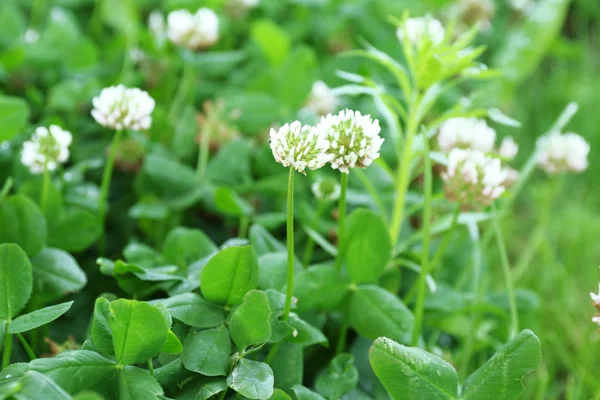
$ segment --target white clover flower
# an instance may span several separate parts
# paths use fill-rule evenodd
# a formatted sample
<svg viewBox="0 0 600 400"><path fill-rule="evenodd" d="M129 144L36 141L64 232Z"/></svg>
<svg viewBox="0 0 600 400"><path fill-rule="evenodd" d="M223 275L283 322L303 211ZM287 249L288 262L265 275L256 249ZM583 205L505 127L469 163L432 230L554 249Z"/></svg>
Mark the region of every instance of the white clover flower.
<svg viewBox="0 0 600 400"><path fill-rule="evenodd" d="M359 112L346 109L335 115L330 114L322 118L317 128L329 143L328 153L331 158L331 164L333 169L338 169L344 173L349 173L349 168L360 167L364 168L368 166L376 159L380 156L379 151L384 140L379 135L381 130L378 119L372 119L370 115L363 115Z"/></svg>
<svg viewBox="0 0 600 400"><path fill-rule="evenodd" d="M557 131L547 136L538 139L538 144L539 154L538 163L548 174L556 174L566 172L580 172L585 170L588 166L588 162L587 158L590 150L590 146L583 137L575 133L570 133L561 134Z"/></svg>
<svg viewBox="0 0 600 400"><path fill-rule="evenodd" d="M23 37L23 41L24 40L26 44L33 44L37 42L39 40L40 36L39 32L34 29L30 28L28 29L27 29Z"/></svg>
<svg viewBox="0 0 600 400"><path fill-rule="evenodd" d="M317 200L327 202L331 202L336 201L339 197L341 193L341 188L339 184L336 180L329 178L324 178L320 177L311 185L311 189L313 194Z"/></svg>
<svg viewBox="0 0 600 400"><path fill-rule="evenodd" d="M298 120L290 124L286 124L277 131L272 128L270 131L270 145L274 158L285 167L291 166L299 172L304 173L305 168L312 169L318 169L325 165L331 158L327 153L329 147L329 143L325 138L316 128L308 125L302 125Z"/></svg>
<svg viewBox="0 0 600 400"><path fill-rule="evenodd" d="M495 130L487 125L484 120L473 118L450 118L441 125L438 136L438 143L442 151L448 152L455 148L478 150L482 152L490 152L494 147L496 136Z"/></svg>
<svg viewBox="0 0 600 400"><path fill-rule="evenodd" d="M331 91L324 81L319 80L313 83L312 89L307 102L306 108L318 115L323 116L333 112L339 103L338 99Z"/></svg>
<svg viewBox="0 0 600 400"><path fill-rule="evenodd" d="M31 173L36 174L43 173L46 168L50 171L55 170L59 164L65 163L69 157L69 147L72 141L72 134L56 125L51 125L49 128L45 127L38 127L31 139L31 140L24 142L21 157L21 162L28 167Z"/></svg>
<svg viewBox="0 0 600 400"><path fill-rule="evenodd" d="M103 126L118 130L122 129L145 130L150 128L152 121L151 115L155 106L155 102L150 95L146 92L137 88L127 88L121 85L104 88L99 95L93 99L93 109L91 113L95 120Z"/></svg>
<svg viewBox="0 0 600 400"><path fill-rule="evenodd" d="M201 8L193 14L187 10L179 10L173 11L168 15L167 20L168 28L167 32L168 37L174 44L194 50L202 49L210 47L216 43L219 37L219 21L217 15L211 10L207 8Z"/></svg>
<svg viewBox="0 0 600 400"><path fill-rule="evenodd" d="M502 141L498 152L500 156L508 160L514 159L518 153L519 146L512 137L505 137Z"/></svg>
<svg viewBox="0 0 600 400"><path fill-rule="evenodd" d="M504 183L508 175L507 169L503 169L499 159L487 156L483 152L475 150L465 150L455 148L449 154L449 159L447 171L442 176L445 182L445 190L448 198L459 203L462 210L477 210L489 205L504 193L505 189Z"/></svg>
<svg viewBox="0 0 600 400"><path fill-rule="evenodd" d="M599 285L599 293L597 294L590 292L590 296L592 300L595 307L599 309L600 309L600 283Z"/></svg>
<svg viewBox="0 0 600 400"><path fill-rule="evenodd" d="M600 326L600 316L596 316L592 318L592 322L593 322Z"/></svg>
<svg viewBox="0 0 600 400"><path fill-rule="evenodd" d="M439 45L443 40L445 36L445 29L440 21L430 16L424 17L408 18L405 23L397 29L397 36L400 41L403 41L406 33L409 42L414 46L418 47L426 40L434 45Z"/></svg>
<svg viewBox="0 0 600 400"><path fill-rule="evenodd" d="M165 20L164 16L160 11L154 10L150 14L148 18L148 23L149 29L154 37L156 41L162 44L167 36L167 32L165 24Z"/></svg>

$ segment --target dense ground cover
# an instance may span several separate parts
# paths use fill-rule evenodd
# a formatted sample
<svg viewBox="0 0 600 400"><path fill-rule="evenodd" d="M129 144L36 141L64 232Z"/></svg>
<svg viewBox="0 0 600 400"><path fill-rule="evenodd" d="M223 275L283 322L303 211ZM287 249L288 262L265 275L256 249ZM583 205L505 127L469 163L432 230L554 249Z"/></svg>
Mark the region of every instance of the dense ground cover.
<svg viewBox="0 0 600 400"><path fill-rule="evenodd" d="M464 399L600 399L597 327L589 295L599 280L598 199L593 180L599 168L594 156L598 143L599 2L592 0L483 1L301 0L4 0L0 6L0 347L2 351L0 398L89 399L325 398Z"/></svg>

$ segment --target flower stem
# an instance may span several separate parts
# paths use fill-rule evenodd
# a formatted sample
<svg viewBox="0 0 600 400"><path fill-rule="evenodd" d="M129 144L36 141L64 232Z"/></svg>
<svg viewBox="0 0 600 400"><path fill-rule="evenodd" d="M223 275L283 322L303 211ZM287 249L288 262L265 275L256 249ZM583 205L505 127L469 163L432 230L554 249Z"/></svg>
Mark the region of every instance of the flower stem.
<svg viewBox="0 0 600 400"><path fill-rule="evenodd" d="M13 185L13 181L12 177L8 177L5 182L0 192L0 201L1 203L6 196L7 196L11 189Z"/></svg>
<svg viewBox="0 0 600 400"><path fill-rule="evenodd" d="M347 319L347 316L344 316L344 320L341 325L338 340L336 347L336 355L341 353L344 352L346 345L346 341L349 328L349 323Z"/></svg>
<svg viewBox="0 0 600 400"><path fill-rule="evenodd" d="M180 115L186 98L188 94L190 89L194 85L192 84L193 74L193 69L189 62L184 60L183 70L181 76L179 80L178 86L168 115L169 121L175 125L176 120Z"/></svg>
<svg viewBox="0 0 600 400"><path fill-rule="evenodd" d="M418 123L416 112L417 107L412 107L407 126L406 135L401 156L396 185L397 195L394 206L390 228L390 234L393 246L397 244L401 232L404 209L406 200L406 196L410 182L410 169L413 152L412 149L413 145L413 141L417 131Z"/></svg>
<svg viewBox="0 0 600 400"><path fill-rule="evenodd" d="M288 182L287 207L287 251L288 255L287 278L287 285L286 296L282 318L284 321L288 321L292 306L292 302L294 287L294 207L294 168L290 167Z"/></svg>
<svg viewBox="0 0 600 400"><path fill-rule="evenodd" d="M44 169L42 181L42 185L40 203L40 207L43 214L46 210L48 193L50 182L50 173L48 169L46 164L44 167Z"/></svg>
<svg viewBox="0 0 600 400"><path fill-rule="evenodd" d="M277 342L279 343L274 344L270 349L264 362L270 365L278 351L280 347L281 342Z"/></svg>
<svg viewBox="0 0 600 400"><path fill-rule="evenodd" d="M454 232L458 224L458 218L460 214L460 207L457 206L453 213L451 225L449 229L443 239L434 256L430 267L431 271L434 271L441 259L445 253L449 245Z"/></svg>
<svg viewBox="0 0 600 400"><path fill-rule="evenodd" d="M153 376L155 375L154 370L153 362L152 359L149 359L148 362L148 367L151 375Z"/></svg>
<svg viewBox="0 0 600 400"><path fill-rule="evenodd" d="M6 331L7 329L5 340L3 351L2 364L2 370L6 368L10 363L12 348L12 334L8 332L8 322L6 325Z"/></svg>
<svg viewBox="0 0 600 400"><path fill-rule="evenodd" d="M16 333L17 337L21 343L23 347L27 353L30 359L30 360L34 360L37 358L34 352L25 339L20 333Z"/></svg>
<svg viewBox="0 0 600 400"><path fill-rule="evenodd" d="M417 346L420 338L423 324L424 304L426 288L426 278L430 271L432 264L429 260L431 217L432 188L433 182L431 161L429 155L429 151L428 140L424 131L424 134L424 203L422 218L423 220L423 238L421 262L421 271L419 277L417 300L415 310L415 324L412 337L412 346Z"/></svg>
<svg viewBox="0 0 600 400"><path fill-rule="evenodd" d="M510 309L510 318L511 320L509 332L509 339L511 339L515 336L519 329L518 311L517 310L515 295L512 281L510 267L508 257L504 240L500 226L497 212L495 206L493 206L494 220L494 228L496 236L498 248L500 252L502 268L505 282L508 294L508 298Z"/></svg>
<svg viewBox="0 0 600 400"><path fill-rule="evenodd" d="M202 129L202 134L200 143L198 156L197 167L196 172L198 181L202 181L205 179L207 166L208 164L210 153L210 144L212 133L211 125L209 119L205 124Z"/></svg>
<svg viewBox="0 0 600 400"><path fill-rule="evenodd" d="M99 204L98 208L99 212L99 219L102 226L104 225L105 216L108 197L112 176L116 154L121 138L122 134L122 130L117 130L114 134L110 149L108 158L104 168L102 181L101 186L101 190Z"/></svg>
<svg viewBox="0 0 600 400"><path fill-rule="evenodd" d="M313 254L315 245L315 241L313 240L312 236L309 236L306 246L303 261L303 265L306 269L310 263L312 259ZM311 225L311 228L316 231L317 229L319 220L320 220L324 210L325 202L321 201L318 201L317 208L313 222Z"/></svg>
<svg viewBox="0 0 600 400"><path fill-rule="evenodd" d="M346 205L347 190L349 177L349 173L341 173L341 189L338 206L339 217L338 224L338 256L336 260L336 268L339 272L341 269L345 251L346 222Z"/></svg>
<svg viewBox="0 0 600 400"><path fill-rule="evenodd" d="M246 238L249 224L249 218L247 215L243 215L245 216L240 217L240 221L239 228L238 237L243 239Z"/></svg>

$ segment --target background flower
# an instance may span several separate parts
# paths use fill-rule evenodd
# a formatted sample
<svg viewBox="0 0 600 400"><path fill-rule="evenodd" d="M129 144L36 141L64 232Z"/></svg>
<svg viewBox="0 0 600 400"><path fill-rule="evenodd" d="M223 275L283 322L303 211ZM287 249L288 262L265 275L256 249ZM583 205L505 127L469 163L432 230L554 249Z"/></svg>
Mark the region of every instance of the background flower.
<svg viewBox="0 0 600 400"><path fill-rule="evenodd" d="M496 134L495 130L488 126L484 120L473 118L453 118L444 122L441 126L438 135L438 143L442 151L448 152L455 148L470 149L485 152L489 152L493 150L496 138Z"/></svg>
<svg viewBox="0 0 600 400"><path fill-rule="evenodd" d="M325 82L319 80L313 84L306 107L308 109L318 115L323 116L333 112L337 106L339 102L338 98L333 94Z"/></svg>
<svg viewBox="0 0 600 400"><path fill-rule="evenodd" d="M408 18L404 24L397 29L397 36L400 41L404 41L404 35L406 34L409 41L412 45L418 47L426 40L435 45L439 44L443 41L445 34L445 29L440 21L430 16L422 17Z"/></svg>
<svg viewBox="0 0 600 400"><path fill-rule="evenodd" d="M167 33L168 37L174 44L196 50L210 47L216 43L219 37L219 20L216 14L211 10L207 8L201 8L193 14L187 10L176 10L168 14L167 21L168 28Z"/></svg>
<svg viewBox="0 0 600 400"><path fill-rule="evenodd" d="M49 128L45 127L38 127L31 139L31 140L24 142L21 157L21 162L28 167L31 173L38 174L43 173L46 168L51 171L55 170L59 164L65 163L69 157L69 147L72 141L72 134L56 125L51 125Z"/></svg>
<svg viewBox="0 0 600 400"><path fill-rule="evenodd" d="M270 134L270 147L276 161L287 167L291 166L299 172L304 172L305 168L312 169L317 169L325 165L332 158L326 153L329 147L329 143L319 131L314 127L307 125L302 125L298 120L290 124L286 124L278 130L271 129Z"/></svg>
<svg viewBox="0 0 600 400"><path fill-rule="evenodd" d="M580 135L571 132L563 134L556 132L546 137L542 137L538 141L539 154L538 163L540 167L550 174L556 174L566 172L580 172L586 169L588 165L587 159L590 149L590 145Z"/></svg>
<svg viewBox="0 0 600 400"><path fill-rule="evenodd" d="M107 127L118 130L122 129L145 130L150 128L152 121L151 115L155 106L155 101L151 98L147 92L136 88L127 88L121 85L106 88L101 91L100 95L93 99L93 109L91 113L95 120L100 124Z"/></svg>

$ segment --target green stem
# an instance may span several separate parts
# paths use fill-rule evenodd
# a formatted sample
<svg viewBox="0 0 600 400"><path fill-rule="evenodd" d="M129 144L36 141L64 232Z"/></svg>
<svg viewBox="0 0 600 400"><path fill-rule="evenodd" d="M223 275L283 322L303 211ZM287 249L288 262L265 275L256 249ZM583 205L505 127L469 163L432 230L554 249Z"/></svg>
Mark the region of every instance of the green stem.
<svg viewBox="0 0 600 400"><path fill-rule="evenodd" d="M308 267L312 259L313 251L314 253L315 242L311 235L309 237L306 246L303 260L303 264L304 268ZM318 224L320 220L324 210L325 202L321 201L318 201L315 217L311 225L311 229L318 231Z"/></svg>
<svg viewBox="0 0 600 400"><path fill-rule="evenodd" d="M8 332L8 328L9 322L7 322L6 327L7 332L6 333L3 353L2 362L2 370L4 370L10 363L12 348L12 334Z"/></svg>
<svg viewBox="0 0 600 400"><path fill-rule="evenodd" d="M155 375L154 371L154 367L153 364L152 359L149 359L148 362L148 367L151 375L153 376Z"/></svg>
<svg viewBox="0 0 600 400"><path fill-rule="evenodd" d="M50 182L50 172L45 164L43 173L42 184L40 203L41 210L44 214L45 213L47 205L47 201L48 193Z"/></svg>
<svg viewBox="0 0 600 400"><path fill-rule="evenodd" d="M417 346L421 335L423 320L425 295L426 291L426 278L430 271L431 265L429 260L431 217L432 212L431 207L433 179L431 161L429 153L428 139L425 132L423 133L424 145L424 196L423 221L423 240L421 262L421 271L419 277L419 282L416 306L415 311L415 323L412 338L412 346Z"/></svg>
<svg viewBox="0 0 600 400"><path fill-rule="evenodd" d="M401 234L402 222L407 193L410 182L410 167L413 153L412 149L413 145L413 141L416 134L418 125L417 114L418 107L412 107L407 125L406 136L404 143L399 167L397 173L397 180L396 184L397 194L396 200L394 206L390 228L390 234L393 246L396 245Z"/></svg>
<svg viewBox="0 0 600 400"><path fill-rule="evenodd" d="M203 127L201 139L199 147L197 166L196 172L198 181L202 181L205 179L207 166L208 164L210 153L210 144L212 133L211 125L208 119Z"/></svg>
<svg viewBox="0 0 600 400"><path fill-rule="evenodd" d="M345 317L344 321L343 321L341 326L337 344L336 349L336 355L344 352L346 345L346 341L349 328L349 323L346 317Z"/></svg>
<svg viewBox="0 0 600 400"><path fill-rule="evenodd" d="M13 181L12 177L8 177L5 182L0 192L0 202L2 202L6 196L7 196L11 189L13 185Z"/></svg>
<svg viewBox="0 0 600 400"><path fill-rule="evenodd" d="M16 333L17 337L21 343L23 347L27 353L30 359L30 360L34 360L37 358L34 352L25 339L20 333Z"/></svg>
<svg viewBox="0 0 600 400"><path fill-rule="evenodd" d="M345 251L346 222L346 211L347 203L346 199L347 195L347 190L349 177L349 173L342 173L340 178L341 182L341 189L338 206L339 217L338 222L338 256L336 260L336 268L339 272L341 269Z"/></svg>
<svg viewBox="0 0 600 400"><path fill-rule="evenodd" d="M289 315L291 311L294 287L294 209L294 168L290 167L288 180L287 207L287 251L288 255L287 278L287 285L286 296L282 318L285 322L289 320Z"/></svg>
<svg viewBox="0 0 600 400"><path fill-rule="evenodd" d="M510 309L510 318L511 320L509 332L509 338L511 339L515 336L519 329L518 313L516 303L509 262L505 244L500 225L497 212L495 206L493 206L494 220L494 228L496 236L498 248L500 252L503 274L507 290Z"/></svg>
<svg viewBox="0 0 600 400"><path fill-rule="evenodd" d="M270 365L278 351L280 347L281 342L277 342L279 343L274 344L270 349L264 362Z"/></svg>
<svg viewBox="0 0 600 400"><path fill-rule="evenodd" d="M441 260L447 249L450 243L452 237L455 230L458 225L458 218L460 214L460 207L457 206L453 213L451 225L449 229L443 239L434 256L430 267L433 272Z"/></svg>
<svg viewBox="0 0 600 400"><path fill-rule="evenodd" d="M101 190L99 204L98 208L99 212L99 219L102 226L104 226L105 215L109 192L113 171L116 154L121 138L122 134L122 130L117 130L114 134L110 149L108 158L104 168L102 181L101 186Z"/></svg>
<svg viewBox="0 0 600 400"><path fill-rule="evenodd" d="M193 86L193 70L192 65L188 62L184 60L183 70L181 76L179 80L178 86L168 115L169 121L175 125L176 119L181 115L182 107L184 106L186 97L187 97L190 90Z"/></svg>
<svg viewBox="0 0 600 400"><path fill-rule="evenodd" d="M250 220L248 216L244 215L245 216L240 217L240 221L239 228L238 237L241 238L246 238L248 230L249 222Z"/></svg>

